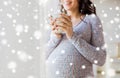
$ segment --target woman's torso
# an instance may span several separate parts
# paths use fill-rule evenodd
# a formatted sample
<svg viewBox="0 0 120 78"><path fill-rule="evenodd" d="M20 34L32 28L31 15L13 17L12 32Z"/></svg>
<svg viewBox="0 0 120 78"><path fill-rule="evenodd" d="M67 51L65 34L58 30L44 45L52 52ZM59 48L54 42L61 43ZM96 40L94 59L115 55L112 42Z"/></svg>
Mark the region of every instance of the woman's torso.
<svg viewBox="0 0 120 78"><path fill-rule="evenodd" d="M89 61L84 58L86 57L83 57L80 53L70 41L66 38L65 34L64 34L62 39L60 43L59 44L50 55L47 61L47 76L49 76L49 78L82 78L80 77L85 78L86 75L91 76L93 76L92 65ZM90 43L91 37L91 28L88 17L86 16L83 20L79 25L73 27L73 31L76 33L77 33L78 36L81 36L81 38L88 42L89 43Z"/></svg>

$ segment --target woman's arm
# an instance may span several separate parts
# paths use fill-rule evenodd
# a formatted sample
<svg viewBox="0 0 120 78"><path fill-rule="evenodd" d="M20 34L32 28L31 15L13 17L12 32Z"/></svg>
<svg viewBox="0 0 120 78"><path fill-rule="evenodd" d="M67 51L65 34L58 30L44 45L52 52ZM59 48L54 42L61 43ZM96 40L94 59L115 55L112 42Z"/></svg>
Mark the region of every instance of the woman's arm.
<svg viewBox="0 0 120 78"><path fill-rule="evenodd" d="M50 38L47 44L46 55L46 60L52 52L60 42L62 38L58 38L52 33L51 32Z"/></svg>
<svg viewBox="0 0 120 78"><path fill-rule="evenodd" d="M78 36L74 33L71 39L69 39L72 43L83 56L93 64L95 64L101 66L105 63L106 57L106 51L103 46L104 46L104 42L103 31L101 24L101 23L98 17L94 15L92 16L91 14L90 18L90 22L92 29L92 35L91 44L90 44L81 38L81 36Z"/></svg>

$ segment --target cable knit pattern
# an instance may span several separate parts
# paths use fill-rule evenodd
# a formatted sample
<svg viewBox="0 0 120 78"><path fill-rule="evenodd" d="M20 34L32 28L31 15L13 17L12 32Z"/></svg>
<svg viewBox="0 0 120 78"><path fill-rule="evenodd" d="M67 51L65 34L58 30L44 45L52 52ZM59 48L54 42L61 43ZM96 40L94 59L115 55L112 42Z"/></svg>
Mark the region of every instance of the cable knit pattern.
<svg viewBox="0 0 120 78"><path fill-rule="evenodd" d="M102 25L100 19L94 14L90 14L92 15L86 15L82 22L78 25L73 27L74 34L73 35L71 39L67 39L66 35L64 34L63 34L61 39L59 39L52 35L48 43L46 54L46 72L47 78L94 78L93 69L93 64L95 64L101 66L105 63L106 57L106 51L104 47L104 41Z"/></svg>

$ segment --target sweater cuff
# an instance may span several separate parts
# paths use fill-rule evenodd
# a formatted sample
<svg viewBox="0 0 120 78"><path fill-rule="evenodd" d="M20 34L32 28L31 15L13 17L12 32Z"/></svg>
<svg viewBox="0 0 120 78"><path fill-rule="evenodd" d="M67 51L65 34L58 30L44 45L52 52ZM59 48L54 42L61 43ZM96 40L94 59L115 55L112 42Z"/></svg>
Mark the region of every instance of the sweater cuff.
<svg viewBox="0 0 120 78"><path fill-rule="evenodd" d="M55 43L60 41L62 38L58 38L52 33L51 32L51 37L50 37Z"/></svg>
<svg viewBox="0 0 120 78"><path fill-rule="evenodd" d="M69 38L69 40L73 45L76 41L77 39L77 35L74 31L73 34L71 38Z"/></svg>

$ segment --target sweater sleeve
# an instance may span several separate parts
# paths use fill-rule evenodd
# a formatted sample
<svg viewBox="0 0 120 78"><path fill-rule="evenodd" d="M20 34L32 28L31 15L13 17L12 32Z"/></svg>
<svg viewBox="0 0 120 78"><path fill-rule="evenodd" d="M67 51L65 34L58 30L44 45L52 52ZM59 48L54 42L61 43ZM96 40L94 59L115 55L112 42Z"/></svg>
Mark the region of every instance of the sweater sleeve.
<svg viewBox="0 0 120 78"><path fill-rule="evenodd" d="M82 40L81 36L77 35L74 33L71 39L68 40L76 47L76 48L85 58L93 64L95 64L101 66L105 63L106 57L106 51L104 47L104 42L103 31L100 19L95 15L91 15L89 19L90 19L90 22L89 22L91 25L92 32L91 43L89 43L83 39Z"/></svg>
<svg viewBox="0 0 120 78"><path fill-rule="evenodd" d="M57 46L60 42L62 38L57 38L52 32L50 35L50 38L48 42L47 43L46 49L47 47L46 51L45 56L46 54L46 60L52 52Z"/></svg>

